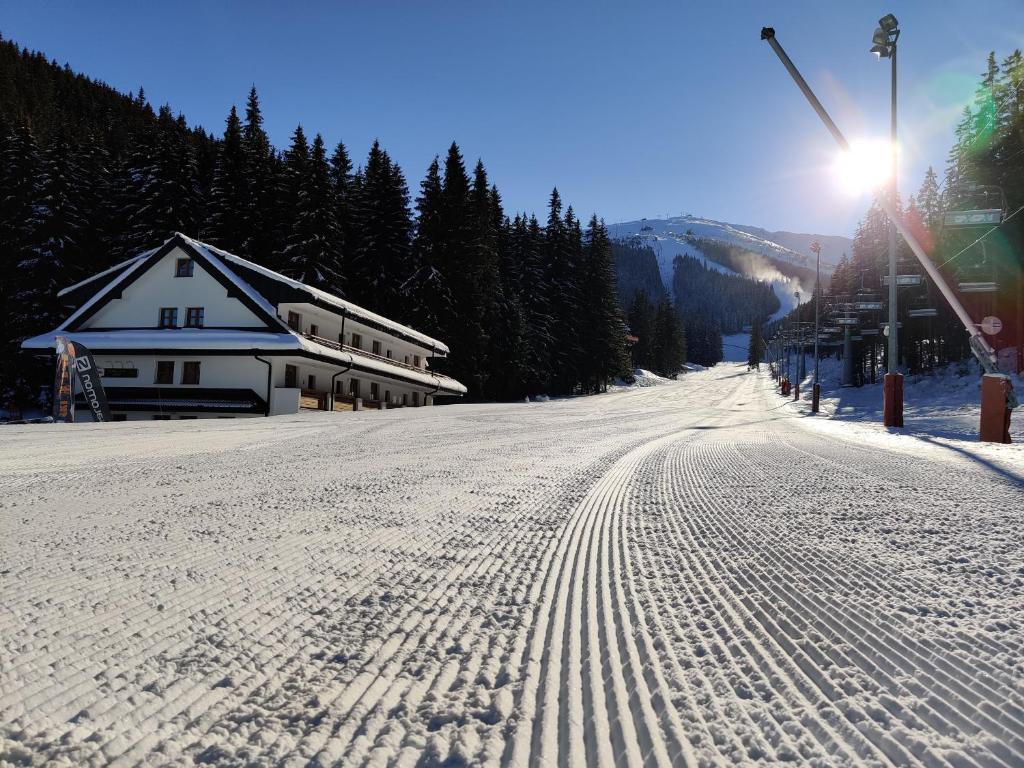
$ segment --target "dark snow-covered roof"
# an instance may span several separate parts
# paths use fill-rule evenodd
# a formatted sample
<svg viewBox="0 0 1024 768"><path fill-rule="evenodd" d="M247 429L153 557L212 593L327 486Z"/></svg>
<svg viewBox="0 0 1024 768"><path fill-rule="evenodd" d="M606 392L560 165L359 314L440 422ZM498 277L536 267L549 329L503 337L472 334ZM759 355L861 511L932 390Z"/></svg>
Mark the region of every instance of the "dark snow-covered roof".
<svg viewBox="0 0 1024 768"><path fill-rule="evenodd" d="M176 232L161 248L177 239L186 247L198 251L250 300L272 317L276 316L276 308L238 272L247 271L303 294L309 301L343 313L357 322L361 322L408 341L438 355L447 355L450 350L446 344L425 334L324 291L305 284L219 248ZM79 307L60 327L65 329L109 293L119 283L120 278L128 276L160 249L149 250L62 290L58 295L65 296L107 277L109 281ZM232 269L232 265L239 267L239 271Z"/></svg>

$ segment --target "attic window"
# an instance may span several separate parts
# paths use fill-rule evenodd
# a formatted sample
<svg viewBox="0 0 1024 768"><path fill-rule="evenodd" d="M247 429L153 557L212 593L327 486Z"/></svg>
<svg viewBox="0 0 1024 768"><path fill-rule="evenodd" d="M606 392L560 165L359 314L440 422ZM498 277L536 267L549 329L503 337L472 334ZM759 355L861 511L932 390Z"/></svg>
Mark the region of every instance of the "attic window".
<svg viewBox="0 0 1024 768"><path fill-rule="evenodd" d="M194 262L191 258L179 258L176 262L175 277L193 277Z"/></svg>

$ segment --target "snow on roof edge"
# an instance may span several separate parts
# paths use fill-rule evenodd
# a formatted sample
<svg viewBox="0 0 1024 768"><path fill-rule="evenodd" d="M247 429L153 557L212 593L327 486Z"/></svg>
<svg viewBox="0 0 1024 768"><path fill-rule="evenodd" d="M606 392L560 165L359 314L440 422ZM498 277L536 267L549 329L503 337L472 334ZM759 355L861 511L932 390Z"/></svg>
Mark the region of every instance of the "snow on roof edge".
<svg viewBox="0 0 1024 768"><path fill-rule="evenodd" d="M413 380L425 386L433 386L464 395L468 390L462 383L446 375L425 371L415 371L369 357L331 348L291 332L275 333L261 330L153 329L148 330L92 331L73 332L73 337L85 345L101 353L106 345L118 345L128 349L160 348L169 344L198 349L219 350L227 349L243 351L273 348L285 350L304 351L337 360L340 365L356 363L385 377L400 377ZM24 340L21 345L24 349L46 349L56 346L55 337L62 334L60 328Z"/></svg>
<svg viewBox="0 0 1024 768"><path fill-rule="evenodd" d="M155 248L136 255L74 284L59 290L56 296L60 297L95 280L111 273L134 262L147 257L159 249Z"/></svg>
<svg viewBox="0 0 1024 768"><path fill-rule="evenodd" d="M424 343L428 347L449 354L450 350L446 344L423 333L366 309L320 289L310 286L224 250L194 239L182 233L175 233L194 247L205 250L209 254L216 254L220 259L230 261L251 269L269 278L303 290L339 308L347 310Z"/></svg>

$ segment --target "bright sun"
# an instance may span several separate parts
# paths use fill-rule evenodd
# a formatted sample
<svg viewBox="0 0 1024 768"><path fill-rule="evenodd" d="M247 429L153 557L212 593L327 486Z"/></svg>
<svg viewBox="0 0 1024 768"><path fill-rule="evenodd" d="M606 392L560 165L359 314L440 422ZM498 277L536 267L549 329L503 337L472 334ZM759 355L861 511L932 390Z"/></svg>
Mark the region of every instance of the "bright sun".
<svg viewBox="0 0 1024 768"><path fill-rule="evenodd" d="M839 154L836 159L833 167L837 179L842 188L851 194L858 195L869 192L886 183L890 177L890 165L889 142L880 140L851 141L850 150Z"/></svg>

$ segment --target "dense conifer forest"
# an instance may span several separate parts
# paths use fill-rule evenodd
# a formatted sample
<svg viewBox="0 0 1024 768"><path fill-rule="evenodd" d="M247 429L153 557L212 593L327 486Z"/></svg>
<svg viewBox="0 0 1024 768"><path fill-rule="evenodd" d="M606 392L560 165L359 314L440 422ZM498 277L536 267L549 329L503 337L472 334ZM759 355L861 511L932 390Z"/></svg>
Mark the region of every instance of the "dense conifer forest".
<svg viewBox="0 0 1024 768"><path fill-rule="evenodd" d="M1003 330L987 338L1000 355L1004 371L1020 370L1023 363L1016 350L1024 340L1024 283L1022 271L1024 247L1024 56L1016 49L1001 62L990 52L972 105L964 108L947 161L942 185L935 170L929 167L916 194L898 202L904 217L950 286L957 290L968 312L979 322L988 315L1001 318ZM900 288L897 309L901 328L898 337L900 364L913 374L969 358L968 336L943 297L928 278L905 242L898 238L898 273L923 275L922 285ZM887 288L882 277L888 273L888 221L882 209L874 202L856 230L851 256L842 258L821 298L829 316L836 316L836 308L864 298L883 301L881 312L860 314L861 328L876 328L887 319ZM885 338L875 332L853 343L855 384L876 380L885 367ZM1003 207L1007 219L999 226L957 228L943 225L943 212ZM781 321L813 321L813 304L807 303ZM994 283L994 290L963 291L960 285ZM765 328L769 336L778 328Z"/></svg>
<svg viewBox="0 0 1024 768"><path fill-rule="evenodd" d="M57 290L166 240L175 230L197 237L447 341L452 355L435 366L467 384L472 400L596 392L627 369L624 318L618 302L611 240L597 215L584 221L552 190L543 221L526 212L506 213L498 189L479 160L469 167L455 142L430 164L414 190L384 147L375 141L364 156L342 143L328 147L321 135L297 126L286 149L273 148L263 127L263 107L254 86L240 111L231 106L219 135L192 125L165 105L154 111L143 93L125 94L9 42L0 40L0 301L0 404L31 405L46 379L18 349L22 339L56 327L68 311L57 302Z"/></svg>
<svg viewBox="0 0 1024 768"><path fill-rule="evenodd" d="M632 238L627 240L619 239L614 240L612 245L620 304L627 309L638 291L644 291L652 301L658 301L666 294L655 252L638 238Z"/></svg>
<svg viewBox="0 0 1024 768"><path fill-rule="evenodd" d="M698 236L688 230L684 237L685 241L703 253L706 257L739 274L762 279L777 272L785 277L796 278L807 285L813 283L815 276L814 270L787 262L779 259L775 259L742 247L734 243Z"/></svg>
<svg viewBox="0 0 1024 768"><path fill-rule="evenodd" d="M672 300L663 285L654 251L651 247L635 240L613 242L620 294L632 334L640 340L631 348L634 367L647 369L664 376L676 375L686 360L709 367L723 360L722 335L742 332L745 328L764 322L781 307L770 283L737 275L727 274L704 265L701 261L685 253L673 259Z"/></svg>

